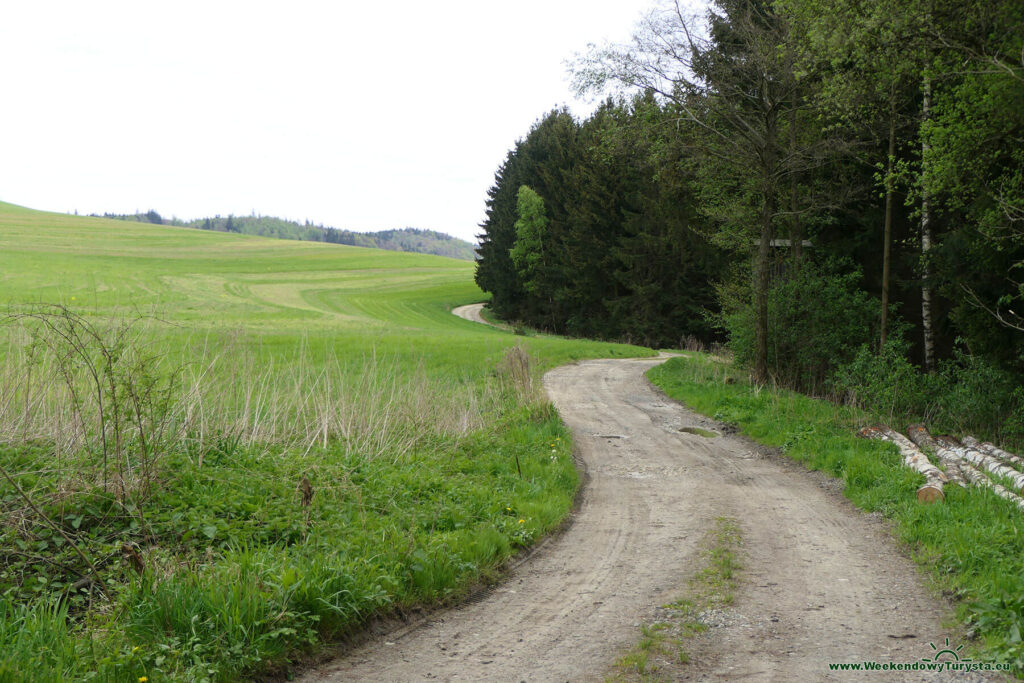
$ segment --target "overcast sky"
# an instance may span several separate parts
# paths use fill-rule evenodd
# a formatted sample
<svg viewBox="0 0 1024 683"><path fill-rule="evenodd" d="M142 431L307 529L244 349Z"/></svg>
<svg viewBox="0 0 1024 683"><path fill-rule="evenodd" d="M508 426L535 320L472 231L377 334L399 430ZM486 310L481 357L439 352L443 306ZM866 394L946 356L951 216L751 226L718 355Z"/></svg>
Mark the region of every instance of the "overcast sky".
<svg viewBox="0 0 1024 683"><path fill-rule="evenodd" d="M7 2L0 25L0 60L3 74L0 113L0 200L46 210L87 213L147 211L186 218L254 212L357 230L421 227L472 239L484 217L485 194L504 155L539 116L563 102L584 115L592 105L574 101L564 63L589 42L624 41L654 0L461 0L366 2L318 1L220 2L216 0L161 2L55 2Z"/></svg>

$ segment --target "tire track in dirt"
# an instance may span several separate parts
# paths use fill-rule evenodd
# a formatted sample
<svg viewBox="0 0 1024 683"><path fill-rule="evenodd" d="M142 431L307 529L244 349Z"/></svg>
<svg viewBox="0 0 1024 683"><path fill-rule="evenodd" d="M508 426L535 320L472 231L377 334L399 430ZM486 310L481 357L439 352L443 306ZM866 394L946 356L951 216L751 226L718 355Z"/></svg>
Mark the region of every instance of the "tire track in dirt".
<svg viewBox="0 0 1024 683"><path fill-rule="evenodd" d="M589 479L571 525L478 601L432 615L416 628L376 639L307 674L302 681L600 681L618 655L638 640L638 625L655 619L658 607L681 595L697 561L697 544L717 516L736 518L742 530L745 571L735 604L715 627L688 644L694 660L682 675L689 680L860 680L864 675L828 671L829 662L914 662L933 653L927 644L959 637L940 626L949 608L928 594L913 563L899 552L880 520L857 511L836 492L834 482L779 458L763 454L743 439L727 436L712 439L678 431L683 426L720 427L668 399L647 383L643 372L664 359L586 361L552 370L543 379L549 396L574 435L577 454L586 467ZM892 674L884 680L944 680L938 676L910 672Z"/></svg>

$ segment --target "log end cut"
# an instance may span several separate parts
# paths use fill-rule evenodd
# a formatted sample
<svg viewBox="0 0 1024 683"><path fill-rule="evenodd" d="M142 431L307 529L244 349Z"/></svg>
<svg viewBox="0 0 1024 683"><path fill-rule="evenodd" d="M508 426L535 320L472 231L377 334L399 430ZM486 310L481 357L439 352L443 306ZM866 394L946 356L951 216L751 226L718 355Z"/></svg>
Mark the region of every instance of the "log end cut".
<svg viewBox="0 0 1024 683"><path fill-rule="evenodd" d="M926 484L917 489L917 502L926 504L944 501L944 493L941 486L936 486L932 484Z"/></svg>
<svg viewBox="0 0 1024 683"><path fill-rule="evenodd" d="M884 439L884 435L885 428L878 425L869 425L862 428L857 432L857 436L861 438L876 439Z"/></svg>
<svg viewBox="0 0 1024 683"><path fill-rule="evenodd" d="M931 436L924 424L916 423L908 426L906 430L908 435L912 441L920 446L921 444L919 440L930 441Z"/></svg>

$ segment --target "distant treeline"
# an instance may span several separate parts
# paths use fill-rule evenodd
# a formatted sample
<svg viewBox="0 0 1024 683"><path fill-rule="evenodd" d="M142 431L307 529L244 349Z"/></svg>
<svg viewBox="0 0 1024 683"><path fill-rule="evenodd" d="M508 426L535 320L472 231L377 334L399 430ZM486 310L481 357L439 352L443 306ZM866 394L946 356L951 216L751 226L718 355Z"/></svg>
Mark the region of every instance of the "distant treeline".
<svg viewBox="0 0 1024 683"><path fill-rule="evenodd" d="M476 256L474 244L436 231L410 228L363 233L306 222L302 223L269 216L218 216L185 221L176 218L166 219L153 210L131 214L117 214L105 213L101 217L224 232L229 232L273 238L320 242L437 255L472 261Z"/></svg>

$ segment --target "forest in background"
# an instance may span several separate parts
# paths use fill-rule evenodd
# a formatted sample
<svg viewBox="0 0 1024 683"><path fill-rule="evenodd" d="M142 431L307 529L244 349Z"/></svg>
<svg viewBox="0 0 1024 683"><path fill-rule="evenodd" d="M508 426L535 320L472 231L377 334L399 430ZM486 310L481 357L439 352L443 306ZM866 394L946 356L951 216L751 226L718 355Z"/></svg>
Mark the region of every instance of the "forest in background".
<svg viewBox="0 0 1024 683"><path fill-rule="evenodd" d="M389 250L430 254L472 261L476 256L473 244L444 233L410 227L399 229L371 232L358 232L316 224L307 220L303 223L270 216L251 215L247 216L218 216L185 221L175 218L166 219L154 210L129 214L116 214L106 213L101 217L224 232L232 232L281 239L322 242Z"/></svg>
<svg viewBox="0 0 1024 683"><path fill-rule="evenodd" d="M850 0L722 0L703 16L689 16L680 4L663 5L646 16L629 44L593 46L571 66L578 90L608 97L592 116L580 121L563 108L548 112L508 153L489 192L476 278L498 316L556 332L679 348L724 341L755 379L859 403L882 415L923 417L951 430L968 428L1019 443L1024 432L1024 144L1024 4L1006 1L907 0L884 6Z"/></svg>

